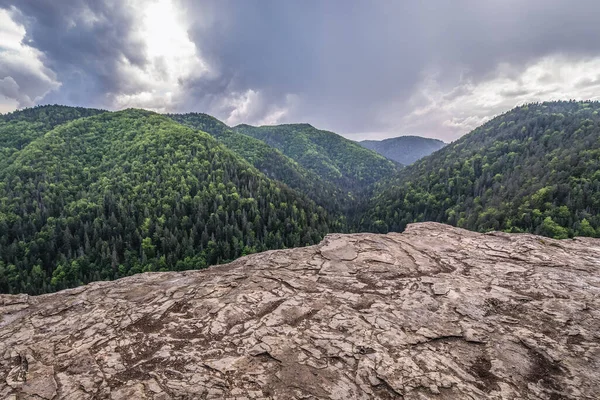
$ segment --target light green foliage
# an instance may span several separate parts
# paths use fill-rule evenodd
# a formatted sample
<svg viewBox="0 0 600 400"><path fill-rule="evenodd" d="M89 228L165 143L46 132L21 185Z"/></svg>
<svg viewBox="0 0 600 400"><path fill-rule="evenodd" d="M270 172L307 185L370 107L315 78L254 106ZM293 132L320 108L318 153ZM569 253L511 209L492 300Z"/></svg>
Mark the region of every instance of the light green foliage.
<svg viewBox="0 0 600 400"><path fill-rule="evenodd" d="M395 173L398 169L397 165L380 155L334 133L316 129L308 124L288 124L284 125L254 127L247 125L240 125L234 128L236 131L263 141L269 145L276 148L308 170L313 172L329 183L339 187L343 190L357 194L366 189L372 184Z"/></svg>
<svg viewBox="0 0 600 400"><path fill-rule="evenodd" d="M105 111L99 110L76 107L56 106L40 106L4 115L0 115L0 177L4 168L11 163L17 153L34 140L40 137L58 125L80 118L99 114Z"/></svg>
<svg viewBox="0 0 600 400"><path fill-rule="evenodd" d="M379 155L337 135L304 124L263 127L239 126L232 129L204 113L166 116L139 110L128 110L116 113L58 106L44 106L0 116L0 292L44 293L96 280L112 279L140 272L202 268L262 250L316 244L328 231L369 230L382 232L402 230L409 222L432 220L480 231L532 232L557 238L600 235L600 102L556 102L522 106L492 120L461 139L403 170Z"/></svg>
<svg viewBox="0 0 600 400"><path fill-rule="evenodd" d="M218 141L254 166L268 177L281 182L294 189L305 194L318 204L328 211L332 228L338 231L348 231L348 225L344 216L345 212L349 207L353 199L339 187L323 179L316 173L304 167L277 149L256 138L231 130L227 125L209 115L196 113L188 114L171 114L167 116L188 127L209 133Z"/></svg>

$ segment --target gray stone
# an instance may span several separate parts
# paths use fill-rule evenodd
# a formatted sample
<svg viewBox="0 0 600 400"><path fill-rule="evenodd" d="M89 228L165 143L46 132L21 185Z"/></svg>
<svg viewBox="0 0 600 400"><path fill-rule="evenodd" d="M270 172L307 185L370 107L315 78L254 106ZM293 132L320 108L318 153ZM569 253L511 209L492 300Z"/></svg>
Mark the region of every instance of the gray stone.
<svg viewBox="0 0 600 400"><path fill-rule="evenodd" d="M188 398L357 399L384 398L422 399L429 398L460 399L595 399L600 390L600 239L582 239L558 241L526 234L479 234L435 223L411 224L403 234L331 234L318 246L254 254L227 265L196 271L141 274L112 282L100 282L45 296L0 296L0 398L152 399Z"/></svg>

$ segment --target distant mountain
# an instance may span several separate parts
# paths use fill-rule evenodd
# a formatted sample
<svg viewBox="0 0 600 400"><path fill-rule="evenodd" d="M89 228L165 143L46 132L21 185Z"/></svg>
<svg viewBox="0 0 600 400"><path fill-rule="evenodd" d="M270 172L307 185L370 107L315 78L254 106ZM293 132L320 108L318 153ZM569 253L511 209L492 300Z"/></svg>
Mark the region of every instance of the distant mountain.
<svg viewBox="0 0 600 400"><path fill-rule="evenodd" d="M357 142L362 146L378 153L389 159L404 165L409 165L426 156L440 149L446 145L443 141L435 139L426 138L417 136L402 136L391 138L378 141L376 140L366 140Z"/></svg>
<svg viewBox="0 0 600 400"><path fill-rule="evenodd" d="M269 145L276 148L308 170L313 172L330 184L335 185L348 192L359 193L378 181L396 173L399 166L382 156L370 150L366 149L354 142L332 132L319 130L308 124L285 124L281 125L256 127L248 125L239 125L233 128L236 131L263 141Z"/></svg>
<svg viewBox="0 0 600 400"><path fill-rule="evenodd" d="M600 236L600 102L569 102L531 104L519 107L493 119L467 135L427 157L404 169L393 179L379 188L377 194L365 207L362 228L377 231L401 231L409 223L417 221L433 221L442 222L477 231L499 230L513 232L531 232L557 238L564 238L574 236Z"/></svg>
<svg viewBox="0 0 600 400"><path fill-rule="evenodd" d="M304 195L267 177L206 133L183 126L164 116L141 110L127 110L77 119L58 126L36 139L17 152L12 163L3 169L3 177L0 181L0 292L44 293L97 280L113 279L138 272L195 269L237 258L244 254L270 249L317 244L330 229L327 213Z"/></svg>

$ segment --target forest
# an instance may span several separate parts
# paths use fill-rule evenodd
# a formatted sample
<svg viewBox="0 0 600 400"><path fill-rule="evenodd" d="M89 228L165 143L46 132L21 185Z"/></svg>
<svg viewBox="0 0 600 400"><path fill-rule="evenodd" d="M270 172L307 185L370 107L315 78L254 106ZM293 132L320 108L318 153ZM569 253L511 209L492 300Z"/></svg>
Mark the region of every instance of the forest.
<svg viewBox="0 0 600 400"><path fill-rule="evenodd" d="M162 115L148 111L131 109L117 112L62 106L40 106L0 116L0 293L46 293L99 280L109 280L141 272L196 269L231 261L241 256L260 251L317 244L328 232L378 232L401 231L412 222L437 221L476 231L529 232L555 238L600 235L600 102L562 102L524 104L495 118L447 146L431 143L441 149L406 167L335 133L316 129L307 123L256 127L245 125L230 127L210 115L195 113ZM410 151L384 145L387 150L410 155Z"/></svg>
<svg viewBox="0 0 600 400"><path fill-rule="evenodd" d="M576 236L599 236L600 226L600 102L567 102L537 103L518 107L493 119L462 138L418 162L378 188L377 193L364 207L361 229L379 232L402 231L408 223L422 221L437 221L477 231L529 232L555 238L566 238Z"/></svg>
<svg viewBox="0 0 600 400"><path fill-rule="evenodd" d="M161 115L139 110L128 110L78 119L60 126L35 140L20 152L2 174L4 178L0 185L0 292L39 294L75 286L96 280L113 279L139 272L193 269L229 261L246 254L271 249L317 244L330 229L326 211L304 195L268 178L207 134L187 128Z"/></svg>
<svg viewBox="0 0 600 400"><path fill-rule="evenodd" d="M315 173L331 185L338 186L344 190L353 193L360 193L364 188L392 175L400 169L399 165L384 157L334 133L317 129L308 124L286 124L282 125L257 127L246 125L239 125L233 130L258 139L277 149L304 167Z"/></svg>
<svg viewBox="0 0 600 400"><path fill-rule="evenodd" d="M209 133L219 142L247 161L268 177L284 184L304 194L328 211L332 228L337 231L343 232L349 229L347 220L345 216L349 207L353 205L353 195L339 186L323 178L314 170L312 164L307 167L299 164L296 160L285 155L278 149L256 138L235 131L220 121L206 114L191 113L189 114L173 114L167 115L172 119L191 128Z"/></svg>

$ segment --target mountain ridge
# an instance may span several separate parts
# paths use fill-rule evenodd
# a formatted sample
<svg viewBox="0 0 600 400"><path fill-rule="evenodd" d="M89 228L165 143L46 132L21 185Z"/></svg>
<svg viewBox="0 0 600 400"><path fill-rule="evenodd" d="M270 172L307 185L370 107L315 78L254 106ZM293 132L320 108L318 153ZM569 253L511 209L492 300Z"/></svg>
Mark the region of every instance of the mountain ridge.
<svg viewBox="0 0 600 400"><path fill-rule="evenodd" d="M600 227L600 174L600 131L600 102L561 101L529 104L515 108L497 117L435 153L416 162L379 187L369 204L364 205L363 229L378 231L401 231L408 223L426 220L448 223L478 231L503 230L515 232L530 232L558 238L571 237L575 235L596 236Z"/></svg>
<svg viewBox="0 0 600 400"><path fill-rule="evenodd" d="M40 107L11 114L12 123L0 118L0 128L18 126L14 136L0 134L0 150L9 155L0 159L0 291L38 293L57 290L93 280L110 279L144 271L200 268L266 249L302 246L318 242L327 232L402 231L408 223L431 220L479 231L533 232L549 237L600 236L600 102L551 102L527 104L502 114L457 141L399 171L392 162L333 133L316 129L309 124L291 124L261 128L245 126L255 137L235 131L214 117L198 113L165 116L137 109L114 112L63 107ZM279 143L281 150L261 139ZM301 159L307 148L310 159ZM334 178L326 173L338 170Z"/></svg>
<svg viewBox="0 0 600 400"><path fill-rule="evenodd" d="M367 189L374 183L393 173L398 169L396 164L382 156L370 150L366 149L352 141L332 132L317 129L309 124L301 123L255 127L250 125L237 125L236 131L256 138L278 149L304 167L316 173L326 180L338 185L343 189L355 193L359 193Z"/></svg>
<svg viewBox="0 0 600 400"><path fill-rule="evenodd" d="M434 139L411 135L405 135L381 140L365 140L357 142L362 146L377 152L387 158L397 162L403 165L409 165L424 157L429 155L447 145L448 144L438 139Z"/></svg>
<svg viewBox="0 0 600 400"><path fill-rule="evenodd" d="M78 285L92 280L109 279L148 270L200 268L268 248L294 247L318 242L329 230L327 213L304 195L268 178L206 133L192 130L156 113L140 110L125 110L76 120L60 126L29 144L4 171L6 176L0 188L0 291L40 293Z"/></svg>
<svg viewBox="0 0 600 400"><path fill-rule="evenodd" d="M209 133L221 143L253 165L259 170L269 177L285 184L292 188L302 192L328 211L336 221L338 229L345 230L349 229L344 214L346 208L351 200L348 195L339 188L331 185L314 172L302 166L279 150L256 138L235 131L224 123L213 117L206 114L191 113L189 114L168 114L169 117L182 124Z"/></svg>

